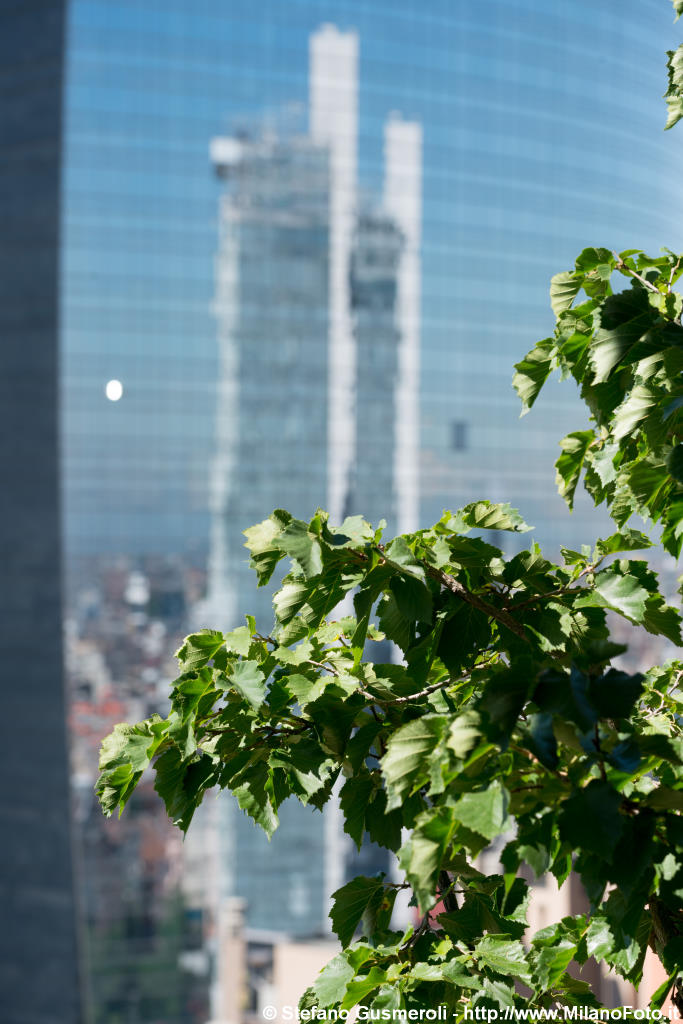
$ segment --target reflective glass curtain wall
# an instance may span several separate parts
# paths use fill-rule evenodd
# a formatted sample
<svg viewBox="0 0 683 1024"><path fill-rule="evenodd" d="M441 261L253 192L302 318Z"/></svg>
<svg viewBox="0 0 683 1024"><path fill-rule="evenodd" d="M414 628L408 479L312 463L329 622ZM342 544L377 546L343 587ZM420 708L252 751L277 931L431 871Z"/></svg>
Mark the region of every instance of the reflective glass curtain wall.
<svg viewBox="0 0 683 1024"><path fill-rule="evenodd" d="M88 919L99 944L90 965L97 1020L131 1019L202 1020L202 976L177 971L179 955L202 950L210 913L198 887L181 881L187 856L154 813L155 795L143 794L125 822L103 830L91 794L98 737L115 721L164 707L175 639L195 624L234 627L257 602L210 603L227 571L249 586L238 533L278 505L295 503L302 515L330 502L337 517L347 499L373 517L387 514L380 495L419 499L421 523L480 496L518 505L543 543L576 545L597 532L585 503L570 520L552 486L556 439L585 422L567 384L550 393L523 422L509 384L512 365L552 324L547 301L548 276L567 267L585 244L681 248L680 135L662 136L663 50L672 43L669 5L662 0L630 0L620 5L519 0L487 3L402 0L233 0L72 0L68 12L63 150L60 371L68 674L74 705L74 775L87 851ZM305 198L310 208L296 230L258 221L256 208L235 225L250 274L241 284L240 330L259 357L239 382L241 435L228 454L241 462L240 486L222 494L221 423L235 411L221 402L220 294L216 281L225 235L226 182L215 174L208 147L214 137L269 140L300 181L331 156L290 142L317 134L309 123L309 39L325 22L357 38L357 193L333 271L329 219L315 215L317 184ZM352 467L402 407L404 424L416 415L382 380L408 367L420 383L420 483L409 473L399 486L390 443L380 454L384 476ZM385 175L386 123L391 110L421 129L421 210L401 220ZM330 343L330 320L342 324L359 363L335 368L359 408L348 433L330 431L328 391L315 386L344 347ZM409 251L419 258L419 288L411 298L419 313L419 348L401 349L400 262ZM259 860L249 901L257 914L257 878L279 885L276 838L271 861ZM215 537L217 506L236 552L221 569ZM289 402L276 386L306 350L297 391ZM240 185L246 197L270 167L253 153L252 175ZM297 478L281 469L309 428ZM156 1004L153 967L164 969L170 1003ZM322 847L311 857L320 893L325 891ZM118 402L105 397L111 379L124 388ZM294 884L283 909L304 904ZM255 443L272 452L265 466L253 455ZM637 68L638 90L625 90Z"/></svg>

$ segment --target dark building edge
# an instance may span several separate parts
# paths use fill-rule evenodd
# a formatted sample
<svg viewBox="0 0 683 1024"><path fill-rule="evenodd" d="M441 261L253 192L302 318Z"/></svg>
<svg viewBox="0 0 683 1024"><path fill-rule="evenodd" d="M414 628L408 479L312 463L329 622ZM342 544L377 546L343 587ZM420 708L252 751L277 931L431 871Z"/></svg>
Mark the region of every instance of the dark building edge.
<svg viewBox="0 0 683 1024"><path fill-rule="evenodd" d="M0 799L0 895L0 988L4 1024L79 1024L82 1020L72 846L62 633L58 414L59 388L59 260L62 115L65 62L66 3L62 0L0 0L0 381L0 543L2 547L3 584L0 588L0 661L1 669L0 756L3 784Z"/></svg>

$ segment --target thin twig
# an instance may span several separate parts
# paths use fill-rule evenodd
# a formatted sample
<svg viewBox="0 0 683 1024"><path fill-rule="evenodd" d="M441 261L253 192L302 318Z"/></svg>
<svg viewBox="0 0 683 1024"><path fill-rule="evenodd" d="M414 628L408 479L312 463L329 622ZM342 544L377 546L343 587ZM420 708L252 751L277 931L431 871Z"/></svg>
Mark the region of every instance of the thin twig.
<svg viewBox="0 0 683 1024"><path fill-rule="evenodd" d="M573 591L575 583L584 576L596 570L598 563L587 566L581 571L575 579L565 586L541 595L536 595L518 604L512 606L513 610L517 611L537 602L542 601L558 596L562 596Z"/></svg>
<svg viewBox="0 0 683 1024"><path fill-rule="evenodd" d="M312 665L330 673L332 675L338 677L339 673L337 670L327 663L323 663L315 661L311 659L306 659L306 663Z"/></svg>
<svg viewBox="0 0 683 1024"><path fill-rule="evenodd" d="M513 618L509 613L490 604L471 592L461 583L449 574L430 566L425 566L426 571L429 576L461 599L487 616L498 621L522 639L528 640L523 626Z"/></svg>
<svg viewBox="0 0 683 1024"><path fill-rule="evenodd" d="M680 265L682 257L679 257L676 263L672 268L667 286L667 293L669 294L672 292L673 280L676 273Z"/></svg>
<svg viewBox="0 0 683 1024"><path fill-rule="evenodd" d="M380 699L373 696L370 698L381 707L390 706L404 705L423 698L438 690L470 679L473 672L477 670L489 667L493 663L494 659L492 656L488 661L482 662L455 679L449 678L436 683L432 684L413 694L408 695L391 699Z"/></svg>
<svg viewBox="0 0 683 1024"><path fill-rule="evenodd" d="M620 258L616 252L612 252L617 261L616 266L617 269L622 270L642 283L645 288L656 294L661 294L658 288L637 272L633 270Z"/></svg>

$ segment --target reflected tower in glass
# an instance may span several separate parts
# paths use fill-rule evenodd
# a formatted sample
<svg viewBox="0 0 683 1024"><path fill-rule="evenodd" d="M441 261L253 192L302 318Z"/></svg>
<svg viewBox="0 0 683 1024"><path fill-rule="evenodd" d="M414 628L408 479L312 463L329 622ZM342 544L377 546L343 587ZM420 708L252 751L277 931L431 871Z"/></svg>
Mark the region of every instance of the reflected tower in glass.
<svg viewBox="0 0 683 1024"><path fill-rule="evenodd" d="M224 188L220 203L215 306L220 354L208 602L205 610L227 625L249 612L266 636L272 627L271 589L256 590L244 547L242 531L279 506L306 520L323 504L336 523L353 513L387 521L389 532L417 521L419 316L420 126L392 114L385 126L385 178L383 195L359 197L357 176L358 36L327 23L310 36L308 130L283 134L262 125L211 141L211 159ZM223 813L223 896L244 898L247 928L300 936L329 932L329 894L345 881L349 851L335 807L320 813L287 803L273 844L227 801ZM377 870L389 868L388 855L377 850L364 854Z"/></svg>

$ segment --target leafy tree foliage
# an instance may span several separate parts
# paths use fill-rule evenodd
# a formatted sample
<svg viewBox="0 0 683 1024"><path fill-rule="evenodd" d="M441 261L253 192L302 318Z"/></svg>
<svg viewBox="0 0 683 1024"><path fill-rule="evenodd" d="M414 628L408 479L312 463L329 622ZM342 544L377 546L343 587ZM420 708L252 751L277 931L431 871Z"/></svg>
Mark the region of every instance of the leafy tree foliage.
<svg viewBox="0 0 683 1024"><path fill-rule="evenodd" d="M241 808L271 836L277 827L279 807L290 796L321 810L338 793L346 832L359 847L365 836L397 854L404 882L358 876L334 894L331 919L342 948L303 996L302 1007L349 1009L359 1003L386 1010L445 1004L456 1016L471 1009L597 1005L594 993L569 967L593 957L638 986L648 945L654 948L669 976L652 1002L660 1007L669 991L683 1008L683 734L681 714L681 661L631 675L611 663L625 648L609 639L608 612L680 646L681 616L663 599L654 567L639 556L653 541L630 523L634 515L660 527L663 549L677 557L683 543L683 445L682 441L683 297L674 287L683 270L683 256L590 248L550 284L557 329L517 364L514 384L527 412L554 368L576 381L592 424L565 437L557 464L557 485L570 506L580 480L596 503L608 506L615 532L578 551L562 549L560 565L546 559L536 543L510 558L486 539L488 531L528 531L520 514L506 505L477 500L426 529L390 540L359 516L334 525L321 510L307 523L279 510L245 533L258 585L267 585L282 560L288 568L273 600L274 626L263 636L252 617L229 634L207 629L188 637L177 653L181 673L173 684L170 715L118 727L103 742L98 793L105 814L122 810L145 770L151 767L170 818L185 831L207 789L231 789ZM528 872L564 883L572 870L581 878L590 902L589 912L562 920L527 936ZM403 933L391 929L392 910L398 889L410 889L421 921ZM681 50L669 56L669 126L683 115ZM502 844L500 874L483 875L475 858L496 839ZM389 663L367 656L385 639L400 655Z"/></svg>

